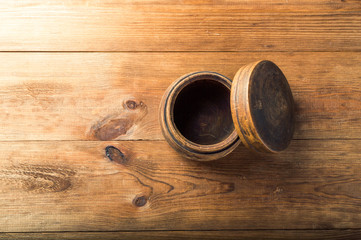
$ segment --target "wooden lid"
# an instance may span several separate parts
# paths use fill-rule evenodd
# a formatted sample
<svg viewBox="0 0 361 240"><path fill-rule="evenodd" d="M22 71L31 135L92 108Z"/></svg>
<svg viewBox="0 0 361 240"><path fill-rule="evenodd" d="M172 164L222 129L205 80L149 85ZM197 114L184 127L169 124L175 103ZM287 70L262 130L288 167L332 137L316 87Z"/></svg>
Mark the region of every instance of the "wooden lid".
<svg viewBox="0 0 361 240"><path fill-rule="evenodd" d="M280 69L271 61L264 60L249 64L239 69L233 80L231 94L231 111L235 127L243 143L249 148L257 151L266 152L278 152L287 148L293 136L295 122L294 111L294 102L291 90L286 78Z"/></svg>

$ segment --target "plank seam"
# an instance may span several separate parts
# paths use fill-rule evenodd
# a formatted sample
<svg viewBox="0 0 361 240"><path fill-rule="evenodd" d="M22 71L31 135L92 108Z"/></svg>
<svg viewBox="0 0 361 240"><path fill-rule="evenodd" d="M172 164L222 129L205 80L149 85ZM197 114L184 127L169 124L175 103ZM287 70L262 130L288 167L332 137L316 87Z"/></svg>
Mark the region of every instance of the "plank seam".
<svg viewBox="0 0 361 240"><path fill-rule="evenodd" d="M139 232L191 232L209 232L238 231L336 231L334 230L340 231L361 230L361 228L337 228L321 229L307 228L304 228L300 229L195 229L183 230L179 229L173 230L127 230L105 231L42 231L36 232L38 231L16 232L0 232L0 234L15 234L20 233L18 234L45 233L106 233Z"/></svg>
<svg viewBox="0 0 361 240"><path fill-rule="evenodd" d="M335 50L335 51L306 50L302 51L298 50L293 50L295 51L289 50L281 51L279 50L275 51L265 50L261 50L257 51L257 50L228 51L222 51L216 50L212 51L193 51L189 50L185 51L134 51L65 51L67 50L61 51L63 50L55 51L43 51L39 50L33 51L32 50L26 51L0 51L0 53L246 53L244 52L251 53L348 53L352 52L357 53L361 52L361 49L357 49L353 50L345 50L339 51Z"/></svg>
<svg viewBox="0 0 361 240"><path fill-rule="evenodd" d="M0 140L0 143L9 143L30 142L90 142L105 142L103 143L110 142L166 142L166 140L164 139L153 139L155 140L149 139L126 139L122 140L105 140L107 141L99 140ZM329 141L360 141L361 139L361 138L311 138L309 139L292 139L292 141L320 141L324 140Z"/></svg>

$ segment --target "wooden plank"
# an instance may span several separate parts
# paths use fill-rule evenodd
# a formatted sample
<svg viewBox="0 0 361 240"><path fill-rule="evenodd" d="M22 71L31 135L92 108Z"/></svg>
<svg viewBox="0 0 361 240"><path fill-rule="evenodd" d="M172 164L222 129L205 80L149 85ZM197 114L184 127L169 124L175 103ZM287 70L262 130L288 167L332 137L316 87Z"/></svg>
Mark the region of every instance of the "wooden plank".
<svg viewBox="0 0 361 240"><path fill-rule="evenodd" d="M40 233L0 233L0 239L15 239L19 240L46 239L57 239L76 240L80 239L99 240L134 239L156 239L160 240L167 239L173 239L177 240L186 239L192 239L196 240L201 239L222 239L265 240L283 240L295 239L304 240L346 240L361 239L361 231L358 229L354 230L350 230L252 230L230 231L159 231L113 232L72 232Z"/></svg>
<svg viewBox="0 0 361 240"><path fill-rule="evenodd" d="M133 140L138 139L159 140L163 139L158 122L158 108L161 97L172 81L185 74L194 71L211 70L232 78L240 66L261 59L269 59L279 65L288 79L296 102L297 117L295 139L361 138L361 91L360 82L361 70L358 66L361 60L361 53L250 53L202 53L0 53L0 72L0 106L2 110L0 117L0 140Z"/></svg>
<svg viewBox="0 0 361 240"><path fill-rule="evenodd" d="M289 149L278 155L263 154L254 156L245 147L240 147L228 157L218 161L203 163L183 159L163 141L115 141L111 142L91 141L47 141L1 142L0 147L1 158L0 165L0 232L69 231L170 230L284 229L313 229L360 228L361 185L360 140L297 140L292 142ZM109 155L112 160L107 159L104 148L111 144L121 152L114 151Z"/></svg>
<svg viewBox="0 0 361 240"><path fill-rule="evenodd" d="M360 1L356 0L341 1L303 0L289 2L281 0L271 1L262 0L252 1L221 1L217 4L210 0L194 1L160 1L154 0L134 1L121 1L117 0L101 1L96 0L86 1L32 1L28 0L19 2L0 1L0 51L361 51L361 6Z"/></svg>
<svg viewBox="0 0 361 240"><path fill-rule="evenodd" d="M71 8L79 7L110 8L142 8L142 6L146 6L152 10L158 10L166 9L170 10L181 9L196 12L199 10L209 10L210 7L223 10L243 12L245 11L270 12L284 11L301 12L305 11L310 12L337 11L351 11L360 10L361 6L358 0L339 1L335 0L295 0L287 2L280 0L274 0L270 1L262 0L256 0L252 1L244 0L196 0L177 1L155 0L125 0L121 1L117 0L112 0L98 1L94 0L82 1L78 0L72 1L65 1L57 0L45 2L41 0L22 0L17 2L7 1L0 2L2 7L13 8L38 7L40 6L53 7L66 7Z"/></svg>

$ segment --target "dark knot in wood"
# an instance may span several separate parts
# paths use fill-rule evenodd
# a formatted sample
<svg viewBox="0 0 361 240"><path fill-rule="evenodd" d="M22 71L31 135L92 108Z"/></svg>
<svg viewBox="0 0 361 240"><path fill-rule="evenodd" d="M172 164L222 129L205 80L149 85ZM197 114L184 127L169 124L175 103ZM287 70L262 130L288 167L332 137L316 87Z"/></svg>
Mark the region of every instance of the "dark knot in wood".
<svg viewBox="0 0 361 240"><path fill-rule="evenodd" d="M137 109L139 107L143 107L144 105L145 104L141 101L138 102L135 100L130 99L130 100L125 101L124 105L125 105L124 107L128 109L133 110Z"/></svg>
<svg viewBox="0 0 361 240"><path fill-rule="evenodd" d="M112 161L113 161L119 164L125 164L127 161L127 159L123 153L117 148L113 146L107 146L105 149L105 153L109 160Z"/></svg>
<svg viewBox="0 0 361 240"><path fill-rule="evenodd" d="M135 206L140 207L144 206L147 202L147 198L144 196L140 196L135 198L134 197L133 203Z"/></svg>
<svg viewBox="0 0 361 240"><path fill-rule="evenodd" d="M112 140L122 136L126 135L131 128L139 123L147 114L147 106L142 101L132 100L134 99L129 99L123 102L122 109L119 108L119 110L109 114L104 117L91 126L89 133L90 139L103 140Z"/></svg>
<svg viewBox="0 0 361 240"><path fill-rule="evenodd" d="M125 102L126 106L128 109L132 109L132 110L137 108L138 104L133 100L129 100Z"/></svg>

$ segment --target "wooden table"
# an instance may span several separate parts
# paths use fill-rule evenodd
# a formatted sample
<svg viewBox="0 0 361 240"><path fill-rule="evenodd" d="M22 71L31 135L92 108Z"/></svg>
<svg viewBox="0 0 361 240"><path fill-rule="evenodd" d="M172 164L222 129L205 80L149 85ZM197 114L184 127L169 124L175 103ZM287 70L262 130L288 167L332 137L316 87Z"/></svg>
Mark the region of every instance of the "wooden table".
<svg viewBox="0 0 361 240"><path fill-rule="evenodd" d="M1 1L0 6L0 218L0 239L170 239L263 239L361 239L361 2L357 0L276 0L234 1L188 0L180 1L146 0L124 1L117 0L61 1L24 0L20 1ZM254 154L242 146L226 158L217 161L204 163L183 159L164 141L157 119L159 102L164 91L179 76L194 71L211 70L232 78L240 66L261 59L268 59L278 64L288 78L296 103L296 131L289 149L280 154ZM106 153L106 146L112 146L120 150Z"/></svg>

